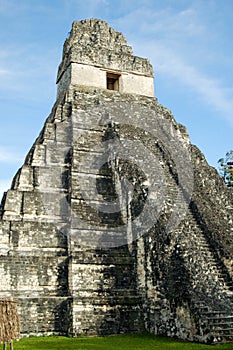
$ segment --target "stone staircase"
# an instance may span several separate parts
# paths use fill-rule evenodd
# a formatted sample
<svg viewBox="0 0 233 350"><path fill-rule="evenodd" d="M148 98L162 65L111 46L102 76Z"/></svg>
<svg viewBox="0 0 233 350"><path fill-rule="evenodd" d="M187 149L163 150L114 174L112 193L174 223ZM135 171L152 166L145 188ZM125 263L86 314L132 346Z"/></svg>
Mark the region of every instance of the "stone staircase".
<svg viewBox="0 0 233 350"><path fill-rule="evenodd" d="M184 219L179 227L173 231L173 239L176 235L176 239L183 252L185 267L193 278L193 284L195 286L192 292L192 309L198 330L195 340L201 342L213 344L218 343L233 342L233 282L232 278L233 272L233 262L229 262L226 266L224 261L219 257L217 253L211 245L201 226L199 226L191 207L189 205ZM182 200L185 201L181 190L177 185L175 180L169 171L166 165L164 169L165 174L169 179L167 186L169 198L166 210L168 217L173 212L172 206L176 200L177 208L181 204ZM206 281L202 284L209 286L206 290L201 289L202 278ZM216 304L212 300L217 300ZM180 195L181 200L177 199Z"/></svg>
<svg viewBox="0 0 233 350"><path fill-rule="evenodd" d="M196 301L195 306L200 318L199 317L198 328L199 334L196 338L196 340L206 343L215 344L219 343L219 344L233 341L233 314L230 314L229 311L219 310L214 310L207 306L202 302Z"/></svg>
<svg viewBox="0 0 233 350"><path fill-rule="evenodd" d="M197 249L192 249L190 253L192 254L194 261L196 258L196 264L201 264L203 269L203 277L209 284L209 290L206 291L207 302L198 300L197 302L194 295L194 309L198 316L198 323L200 338L197 339L208 343L221 343L233 341L233 283L231 276L223 262L212 249L200 227L199 228L191 211L189 210L186 217L189 221L190 229L189 235L191 235ZM201 295L201 291L198 290L200 286L196 286L197 295ZM188 261L187 266L191 263ZM216 302L212 302L212 300L216 300Z"/></svg>

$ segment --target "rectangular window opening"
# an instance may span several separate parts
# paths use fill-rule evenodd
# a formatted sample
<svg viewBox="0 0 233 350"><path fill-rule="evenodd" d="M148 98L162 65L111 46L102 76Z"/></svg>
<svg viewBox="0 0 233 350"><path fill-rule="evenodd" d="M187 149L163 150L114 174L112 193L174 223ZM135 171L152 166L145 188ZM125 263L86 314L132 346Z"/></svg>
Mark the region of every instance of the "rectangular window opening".
<svg viewBox="0 0 233 350"><path fill-rule="evenodd" d="M119 81L120 75L118 74L111 73L107 73L107 89L112 90L119 91Z"/></svg>

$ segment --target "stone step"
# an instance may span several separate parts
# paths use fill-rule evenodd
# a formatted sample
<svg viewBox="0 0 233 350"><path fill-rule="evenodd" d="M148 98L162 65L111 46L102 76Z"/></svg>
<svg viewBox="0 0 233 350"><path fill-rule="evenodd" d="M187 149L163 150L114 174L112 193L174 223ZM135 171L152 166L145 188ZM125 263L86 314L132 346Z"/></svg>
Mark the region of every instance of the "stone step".
<svg viewBox="0 0 233 350"><path fill-rule="evenodd" d="M203 312L208 313L209 311L209 307L205 305L196 305L196 307L199 311L200 309L203 310L202 313L205 313Z"/></svg>
<svg viewBox="0 0 233 350"><path fill-rule="evenodd" d="M91 297L82 297L78 299L83 305L89 305L87 304L96 305L106 305L106 303L111 306L116 305L135 306L136 306L140 305L141 301L141 299L140 297L136 297L116 296L110 296L100 297L97 299L93 297L89 296Z"/></svg>
<svg viewBox="0 0 233 350"><path fill-rule="evenodd" d="M217 315L221 315L220 314L225 316L228 317L233 317L233 310L227 310L223 309L225 310L215 309L211 309L210 306L206 305L207 306L209 311L205 314ZM205 306L204 303L203 306ZM231 314L232 311L232 316Z"/></svg>
<svg viewBox="0 0 233 350"><path fill-rule="evenodd" d="M231 337L233 340L233 330L229 331L231 332L223 332L221 331L213 332L213 335L216 337L222 337L226 338L226 336L229 340L229 342Z"/></svg>
<svg viewBox="0 0 233 350"><path fill-rule="evenodd" d="M217 316L213 317L207 317L205 321L206 321L206 323L213 325L224 323L232 323L233 321L233 316L222 316L216 317Z"/></svg>
<svg viewBox="0 0 233 350"><path fill-rule="evenodd" d="M233 319L228 319L228 320L224 317L215 318L211 317L210 318L204 317L206 318L202 318L200 323L208 327L217 327L217 326L221 327L221 325L228 325L230 328L233 324Z"/></svg>
<svg viewBox="0 0 233 350"><path fill-rule="evenodd" d="M219 345L223 344L230 343L233 341L233 336L231 335L224 335L215 334L211 335L211 343L214 344L221 344Z"/></svg>
<svg viewBox="0 0 233 350"><path fill-rule="evenodd" d="M216 330L221 329L219 330L229 329L233 329L233 322L228 322L230 323L219 323L215 324L209 323L208 326L214 328Z"/></svg>
<svg viewBox="0 0 233 350"><path fill-rule="evenodd" d="M224 317L228 319L231 318L233 319L233 310L231 315L231 310L230 312L223 310L210 310L210 309L207 305L208 311L206 311L202 312L202 316L203 316L208 319L212 318L214 319L218 319L219 317L224 318Z"/></svg>
<svg viewBox="0 0 233 350"><path fill-rule="evenodd" d="M233 340L233 328L229 328L231 329L220 330L216 330L216 332L212 332L212 331L210 332L216 336L221 336L232 337Z"/></svg>

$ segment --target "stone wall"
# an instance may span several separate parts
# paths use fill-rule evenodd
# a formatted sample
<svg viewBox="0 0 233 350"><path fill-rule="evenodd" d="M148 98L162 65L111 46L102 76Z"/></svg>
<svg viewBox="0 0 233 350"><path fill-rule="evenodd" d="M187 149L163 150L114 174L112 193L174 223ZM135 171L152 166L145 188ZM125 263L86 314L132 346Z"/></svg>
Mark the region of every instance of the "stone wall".
<svg viewBox="0 0 233 350"><path fill-rule="evenodd" d="M180 138L187 149L188 142L186 131L176 123L168 110L157 104L156 99L90 88L76 87L67 94L64 100L56 104L43 130L26 159L24 166L20 169L2 203L1 242L1 272L5 277L1 289L1 297L11 295L18 300L23 333L34 334L66 333L81 334L107 334L148 331L192 340L207 341L225 335L217 328L209 331L208 320L213 315L227 319L232 316L231 292L232 288L232 232L231 217L232 193L224 185L215 170L209 167L201 153L194 146L188 146L191 152L194 177L194 189L184 217L178 225L170 231L166 229L178 192L183 190L177 183L177 174L171 171L171 156L164 147L153 141L153 136L127 122L123 125L116 119L129 116L128 107L138 110L143 106L144 110L161 120L169 120L177 129ZM124 209L119 203L120 214L106 214L105 219L85 197L90 187L90 176L100 184L100 191L95 199L100 199L108 192L108 202L114 194L109 187L113 181L110 172L96 173L96 169L91 167L91 155L111 131L112 138L140 140L148 150L148 154L152 151L163 169L166 189L165 201L158 217L151 212L152 224L148 232L128 242L129 224L121 226ZM145 199L140 194L142 190L141 184L135 191L135 202L142 210ZM107 115L111 115L116 126L115 130L109 130L109 121ZM128 169L132 175L132 167L128 162L123 171L127 177ZM131 210L131 215L138 215L135 205ZM159 171L155 163L153 172ZM80 164L86 156L87 162ZM67 321L61 322L62 316ZM208 188L205 183L212 184ZM119 232L118 227L124 228ZM216 216L221 212L221 217Z"/></svg>
<svg viewBox="0 0 233 350"><path fill-rule="evenodd" d="M126 40L122 34L110 28L106 22L99 20L92 20L92 19L73 23L72 29L69 37L64 44L62 62L59 66L57 80L58 88L57 95L58 99L63 93L67 91L70 85L78 85L91 86L99 88L106 88L107 82L107 78L106 73L107 71L116 73L120 75L119 91L125 93L135 93L148 96L154 96L153 70L148 60L133 55L132 47L127 46Z"/></svg>
<svg viewBox="0 0 233 350"><path fill-rule="evenodd" d="M69 89L70 85L80 85L107 89L107 70L105 69L93 66L75 63L71 63L67 68L58 83L57 90L57 97L58 99ZM119 74L119 86L118 91L124 93L133 93L141 95L149 96L154 97L154 81L153 77L148 77L140 74L121 72L123 71L113 71Z"/></svg>
<svg viewBox="0 0 233 350"><path fill-rule="evenodd" d="M1 277L0 298L13 296L18 301L22 330L22 334L110 334L147 332L178 337L184 339L213 343L232 340L233 307L232 302L232 241L233 237L232 218L233 198L232 191L226 187L215 170L209 166L200 151L190 143L186 129L175 121L170 111L159 104L155 98L84 86L72 85L65 93L60 94L42 130L12 182L11 189L4 195L0 209L0 273ZM97 47L102 46L116 47L116 55L131 55L131 50L126 44L123 37L99 21L90 20L74 24L71 39L67 40L64 49L64 59L60 69L65 70L68 51L71 58L77 40L87 46L93 41ZM146 66L145 60L135 60L131 68L150 75L150 65ZM88 27L94 28L97 32L93 39L84 35ZM105 64L105 58L96 59L98 64Z"/></svg>
<svg viewBox="0 0 233 350"><path fill-rule="evenodd" d="M79 22L73 22L72 29L69 38L66 39L63 50L63 59L58 71L58 81L71 62L75 62L89 65L93 65L100 67L122 71L140 73L146 76L153 77L153 69L149 61L149 60L139 57L135 57L131 47L127 45L127 43L122 33L118 32L111 28L110 28L108 24L101 20L92 19L88 20L84 20Z"/></svg>

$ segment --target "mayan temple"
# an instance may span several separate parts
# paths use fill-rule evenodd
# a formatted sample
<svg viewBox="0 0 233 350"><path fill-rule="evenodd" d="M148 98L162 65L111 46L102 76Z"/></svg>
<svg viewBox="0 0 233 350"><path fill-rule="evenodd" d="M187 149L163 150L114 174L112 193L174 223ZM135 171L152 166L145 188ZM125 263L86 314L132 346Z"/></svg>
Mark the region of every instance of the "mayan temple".
<svg viewBox="0 0 233 350"><path fill-rule="evenodd" d="M12 297L18 304L22 335L99 335L149 332L198 342L213 343L233 341L233 191L227 188L215 169L209 166L200 150L191 144L185 127L176 122L171 112L160 104L154 94L154 75L152 66L147 59L136 57L122 34L109 27L103 20L91 19L73 23L69 38L65 41L62 58L57 77L57 100L39 135L14 178L10 189L4 194L0 209L0 299Z"/></svg>

